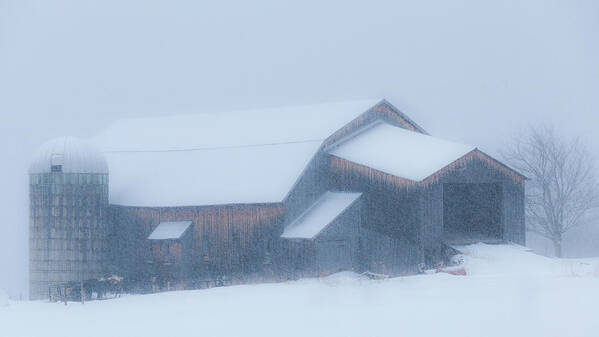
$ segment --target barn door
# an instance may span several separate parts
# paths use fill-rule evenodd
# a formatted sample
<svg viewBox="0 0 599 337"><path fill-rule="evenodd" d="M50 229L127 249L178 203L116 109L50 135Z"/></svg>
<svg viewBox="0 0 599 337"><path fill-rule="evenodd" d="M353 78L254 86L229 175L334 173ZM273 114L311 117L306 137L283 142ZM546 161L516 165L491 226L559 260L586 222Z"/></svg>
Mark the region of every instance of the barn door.
<svg viewBox="0 0 599 337"><path fill-rule="evenodd" d="M318 242L317 247L317 263L320 276L321 275L327 275L346 270L351 270L352 264L352 254L349 245L344 241L341 240L337 241L328 241Z"/></svg>

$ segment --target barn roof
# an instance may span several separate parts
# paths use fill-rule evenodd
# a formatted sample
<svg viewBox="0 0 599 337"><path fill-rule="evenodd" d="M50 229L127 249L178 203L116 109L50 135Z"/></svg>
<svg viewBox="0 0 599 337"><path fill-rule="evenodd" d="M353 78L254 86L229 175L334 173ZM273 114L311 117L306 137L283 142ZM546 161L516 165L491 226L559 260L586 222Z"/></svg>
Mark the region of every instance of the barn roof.
<svg viewBox="0 0 599 337"><path fill-rule="evenodd" d="M315 237L341 214L362 195L359 193L354 193L330 192L324 194L309 208L294 221L286 227L281 237L289 239L311 239Z"/></svg>
<svg viewBox="0 0 599 337"><path fill-rule="evenodd" d="M177 222L161 222L153 231L148 238L150 240L158 240L179 239L191 225L193 221L179 221Z"/></svg>
<svg viewBox="0 0 599 337"><path fill-rule="evenodd" d="M474 147L451 142L393 126L383 122L379 122L357 135L333 148L328 149L328 153L355 163L359 164L402 178L417 181L423 180L475 149Z"/></svg>
<svg viewBox="0 0 599 337"><path fill-rule="evenodd" d="M110 203L131 206L178 206L281 202L326 138L377 104L381 100L362 100L292 107L241 111L225 113L201 114L120 120L92 140L104 153L110 170Z"/></svg>

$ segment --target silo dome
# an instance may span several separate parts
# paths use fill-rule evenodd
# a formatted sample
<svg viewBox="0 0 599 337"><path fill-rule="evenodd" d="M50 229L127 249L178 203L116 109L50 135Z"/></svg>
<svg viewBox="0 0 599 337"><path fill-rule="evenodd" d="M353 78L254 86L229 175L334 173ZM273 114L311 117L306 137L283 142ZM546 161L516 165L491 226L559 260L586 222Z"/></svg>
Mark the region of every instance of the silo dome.
<svg viewBox="0 0 599 337"><path fill-rule="evenodd" d="M55 172L72 173L87 173L108 174L108 166L106 160L101 152L94 146L88 142L74 137L61 137L49 141L45 143L38 149L31 162L29 169L29 174L35 174Z"/></svg>

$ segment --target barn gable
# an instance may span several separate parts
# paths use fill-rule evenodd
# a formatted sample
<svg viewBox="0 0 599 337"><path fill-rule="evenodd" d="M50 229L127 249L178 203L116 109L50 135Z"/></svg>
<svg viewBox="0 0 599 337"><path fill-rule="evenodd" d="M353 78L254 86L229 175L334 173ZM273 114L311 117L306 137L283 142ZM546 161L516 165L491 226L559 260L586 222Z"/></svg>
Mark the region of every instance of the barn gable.
<svg viewBox="0 0 599 337"><path fill-rule="evenodd" d="M408 130L428 135L426 131L404 114L392 105L387 100L382 100L371 108L328 137L323 143L324 150L327 150L345 141L354 137L365 129L379 122L383 122Z"/></svg>
<svg viewBox="0 0 599 337"><path fill-rule="evenodd" d="M328 149L328 153L378 170L398 177L414 181L421 181L474 149L473 147L450 142L419 133L396 127L384 122L377 122L354 137L332 148Z"/></svg>
<svg viewBox="0 0 599 337"><path fill-rule="evenodd" d="M423 222L421 229L426 242L433 245L440 242L452 244L456 243L489 242L514 242L520 244L525 244L524 213L524 189L525 177L479 150L475 149L421 182Z"/></svg>
<svg viewBox="0 0 599 337"><path fill-rule="evenodd" d="M468 166L472 163L479 169L487 169L499 178L496 179L507 178L522 186L527 178L518 172L487 154L476 148L453 162L427 177L422 182L427 185L453 177L455 178L460 172L464 173L464 168Z"/></svg>

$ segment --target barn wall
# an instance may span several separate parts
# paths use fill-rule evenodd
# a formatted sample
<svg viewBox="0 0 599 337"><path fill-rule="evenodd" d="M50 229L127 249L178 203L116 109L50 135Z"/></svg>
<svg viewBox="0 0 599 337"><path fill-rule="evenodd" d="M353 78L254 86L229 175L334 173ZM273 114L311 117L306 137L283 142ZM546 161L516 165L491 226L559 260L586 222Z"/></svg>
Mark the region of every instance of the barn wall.
<svg viewBox="0 0 599 337"><path fill-rule="evenodd" d="M120 206L111 206L111 214L113 226L111 238L111 252L112 268L116 269L119 274L132 278L136 278L148 280L150 277L150 267L149 262L152 258L151 243L147 238L159 222L159 210L154 208L144 208Z"/></svg>
<svg viewBox="0 0 599 337"><path fill-rule="evenodd" d="M415 242L419 240L420 215L418 211L418 194L417 183L390 175L343 159L333 156L329 156L330 190L353 191L363 192L361 219L362 226L399 238L404 237Z"/></svg>
<svg viewBox="0 0 599 337"><path fill-rule="evenodd" d="M283 202L285 210L285 223L290 223L298 217L320 197L328 190L327 157L320 151L312 160L306 168L304 172ZM283 228L280 228L280 234L282 234Z"/></svg>
<svg viewBox="0 0 599 337"><path fill-rule="evenodd" d="M422 262L423 256L422 250L416 243L403 239L391 237L370 229L362 227L359 242L358 254L359 258L359 271L364 272L370 272L394 276L410 274L415 274L418 269L418 264Z"/></svg>
<svg viewBox="0 0 599 337"><path fill-rule="evenodd" d="M443 185L439 183L420 188L419 202L420 218L421 223L420 230L420 241L423 248L428 251L438 249L443 235Z"/></svg>
<svg viewBox="0 0 599 337"><path fill-rule="evenodd" d="M361 215L363 204L362 200L358 199L321 232L314 240L316 251L316 269L320 275L324 275L331 274L340 270L359 270L358 257L358 244L360 232Z"/></svg>
<svg viewBox="0 0 599 337"><path fill-rule="evenodd" d="M313 277L319 274L316 265L316 247L313 240L301 239L282 239L280 243L278 254L275 258L275 263L278 267L279 278L283 280L293 280L305 277Z"/></svg>
<svg viewBox="0 0 599 337"><path fill-rule="evenodd" d="M272 250L277 239L274 231L281 226L283 219L283 208L281 204L260 204L258 205L234 205L186 207L153 208L113 206L113 217L116 227L114 242L112 256L125 275L137 275L147 279L149 270L147 261L151 258L151 246L147 238L161 221L174 221L189 220L193 222L191 246L192 273L194 277L213 277L221 275L235 275L239 273L250 273L258 270L262 266L267 254Z"/></svg>
<svg viewBox="0 0 599 337"><path fill-rule="evenodd" d="M361 205L359 242L356 253L358 257L356 271L368 271L384 274L397 275L416 272L418 264L422 261L421 232L420 191L418 183L390 175L334 156L330 156L330 190L359 191L363 193L360 201Z"/></svg>
<svg viewBox="0 0 599 337"><path fill-rule="evenodd" d="M275 232L281 227L283 220L283 206L279 204L270 204L268 205L236 205L213 207L199 207L196 220L194 222L195 227L194 252L193 256L196 273L212 275L219 274L233 274L241 272L247 273L257 271L262 265L266 258L266 254L272 251L278 237Z"/></svg>
<svg viewBox="0 0 599 337"><path fill-rule="evenodd" d="M525 196L524 187L506 180L503 184L503 211L504 233L504 239L524 246L526 243L525 235L526 231L525 226Z"/></svg>

